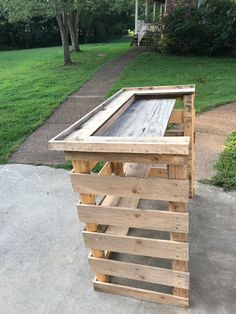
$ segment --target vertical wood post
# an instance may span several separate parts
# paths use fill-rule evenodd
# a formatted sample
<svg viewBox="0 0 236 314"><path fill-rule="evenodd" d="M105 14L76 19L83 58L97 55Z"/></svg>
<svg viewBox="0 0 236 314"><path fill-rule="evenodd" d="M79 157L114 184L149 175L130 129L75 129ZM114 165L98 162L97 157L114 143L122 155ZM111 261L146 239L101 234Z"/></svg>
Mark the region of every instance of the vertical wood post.
<svg viewBox="0 0 236 314"><path fill-rule="evenodd" d="M179 165L169 165L168 168L168 175L169 179L185 179L185 181L188 177L188 169L186 165L181 166ZM169 210L175 212L186 212L187 210L187 205L186 203L178 202L170 202L169 205ZM175 270L186 272L188 271L188 262L184 261L177 260L173 260L172 263L172 269ZM171 240L181 242L187 242L188 240L188 234L187 234L172 232L170 235ZM177 296L188 298L188 291L189 290L180 288L174 287L173 287L173 294Z"/></svg>
<svg viewBox="0 0 236 314"><path fill-rule="evenodd" d="M153 4L153 22L155 22L156 14L156 1L154 1Z"/></svg>
<svg viewBox="0 0 236 314"><path fill-rule="evenodd" d="M138 0L135 0L135 34L139 33L138 32Z"/></svg>
<svg viewBox="0 0 236 314"><path fill-rule="evenodd" d="M77 173L82 173L86 174L90 173L90 162L88 161L73 160L72 162L74 171ZM96 196L91 194L88 194L80 193L80 202L83 204L88 204L92 205L96 204ZM92 256L101 258L105 257L105 252L100 250L91 250L91 254ZM86 230L91 231L97 231L98 227L98 225L97 224L87 223L86 226ZM96 278L98 281L107 282L108 280L108 276L103 274L96 274Z"/></svg>
<svg viewBox="0 0 236 314"><path fill-rule="evenodd" d="M194 130L195 118L194 99L194 95L187 95L183 97L184 107L184 136L188 136L190 137L189 156L189 179L190 185L189 189L190 197L193 197L195 194L195 186L194 188L195 180L195 173L194 169L195 157L195 137Z"/></svg>
<svg viewBox="0 0 236 314"><path fill-rule="evenodd" d="M163 4L160 4L160 12L159 15L160 13L160 18L163 14Z"/></svg>
<svg viewBox="0 0 236 314"><path fill-rule="evenodd" d="M112 171L115 175L122 176L124 175L123 163L121 162L111 162L111 167Z"/></svg>
<svg viewBox="0 0 236 314"><path fill-rule="evenodd" d="M148 0L146 0L145 3L145 18L147 21L148 15Z"/></svg>
<svg viewBox="0 0 236 314"><path fill-rule="evenodd" d="M169 0L165 0L164 9L164 14L168 13L167 12L167 1Z"/></svg>

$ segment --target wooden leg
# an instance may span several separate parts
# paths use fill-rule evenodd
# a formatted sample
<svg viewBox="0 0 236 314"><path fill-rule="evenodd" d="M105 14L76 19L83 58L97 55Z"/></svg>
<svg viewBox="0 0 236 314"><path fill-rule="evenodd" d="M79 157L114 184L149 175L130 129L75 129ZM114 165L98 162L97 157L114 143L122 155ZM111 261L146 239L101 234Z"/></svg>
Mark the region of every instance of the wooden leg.
<svg viewBox="0 0 236 314"><path fill-rule="evenodd" d="M72 161L74 171L77 173L90 173L92 165L89 161L83 161L76 160ZM92 205L96 204L96 196L91 194L88 194L80 193L80 202L83 204L88 204ZM95 257L104 258L105 254L105 252L100 250L91 250L91 255ZM99 225L90 223L86 225L86 230L91 231L97 231ZM103 274L96 274L96 278L98 281L107 282L108 280L108 276Z"/></svg>
<svg viewBox="0 0 236 314"><path fill-rule="evenodd" d="M179 166L175 165L177 166L168 166L168 175L170 179L187 179L188 175L187 166ZM185 212L187 211L187 207L186 203L178 202L170 202L169 205L169 210L175 212ZM172 262L172 269L175 270L187 272L188 270L188 262L184 261L174 260ZM187 234L172 232L170 235L171 240L181 242L187 242L188 240L188 234ZM173 294L177 296L182 297L188 298L188 291L190 290L174 287L173 290Z"/></svg>
<svg viewBox="0 0 236 314"><path fill-rule="evenodd" d="M121 162L111 162L111 165L112 171L115 175L122 176L124 175L123 163Z"/></svg>
<svg viewBox="0 0 236 314"><path fill-rule="evenodd" d="M189 176L190 186L189 190L190 194L190 197L193 197L195 194L195 185L194 187L195 181L195 173L194 169L195 157L195 137L194 130L195 120L194 99L194 95L188 95L183 97L185 98L183 99L184 103L184 136L188 136L190 137L189 158Z"/></svg>

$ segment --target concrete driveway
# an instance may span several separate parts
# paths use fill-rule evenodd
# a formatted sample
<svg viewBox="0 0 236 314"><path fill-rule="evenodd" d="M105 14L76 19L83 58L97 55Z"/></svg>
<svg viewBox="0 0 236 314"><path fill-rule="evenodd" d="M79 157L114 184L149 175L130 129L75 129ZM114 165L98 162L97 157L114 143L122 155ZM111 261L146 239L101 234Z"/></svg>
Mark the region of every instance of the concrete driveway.
<svg viewBox="0 0 236 314"><path fill-rule="evenodd" d="M58 170L43 166L17 165L0 165L0 312L4 314L35 314L44 313L57 314L64 313L69 314L110 313L114 314L137 313L160 314L177 313L236 313L236 192L230 193L225 193L220 189L206 185L198 184L197 195L190 205L190 261L191 289L190 293L191 307L187 310L93 291L92 284L93 274L89 273L87 265L87 258L88 252L84 247L81 234L82 226L78 221L75 206L77 198L72 192L68 174L65 170Z"/></svg>

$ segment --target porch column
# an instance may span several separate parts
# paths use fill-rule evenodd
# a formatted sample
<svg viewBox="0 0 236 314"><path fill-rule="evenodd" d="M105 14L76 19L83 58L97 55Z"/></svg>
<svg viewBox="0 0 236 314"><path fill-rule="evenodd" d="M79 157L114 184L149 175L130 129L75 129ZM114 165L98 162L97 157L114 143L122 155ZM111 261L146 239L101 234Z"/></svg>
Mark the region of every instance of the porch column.
<svg viewBox="0 0 236 314"><path fill-rule="evenodd" d="M160 4L160 16L164 15L163 14L163 4Z"/></svg>
<svg viewBox="0 0 236 314"><path fill-rule="evenodd" d="M154 1L153 4L153 22L155 22L156 12L156 1Z"/></svg>
<svg viewBox="0 0 236 314"><path fill-rule="evenodd" d="M135 0L135 34L137 34L138 28L138 0Z"/></svg>
<svg viewBox="0 0 236 314"><path fill-rule="evenodd" d="M148 15L148 0L146 0L145 3L145 18L147 21Z"/></svg>
<svg viewBox="0 0 236 314"><path fill-rule="evenodd" d="M167 12L167 0L165 0L164 9L164 14L168 13Z"/></svg>

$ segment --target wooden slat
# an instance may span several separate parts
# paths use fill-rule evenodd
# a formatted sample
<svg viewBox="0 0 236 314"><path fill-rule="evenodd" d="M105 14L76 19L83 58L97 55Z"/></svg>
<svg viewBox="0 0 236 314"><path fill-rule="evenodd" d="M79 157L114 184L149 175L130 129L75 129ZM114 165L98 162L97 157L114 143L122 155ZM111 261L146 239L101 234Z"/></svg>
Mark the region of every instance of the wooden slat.
<svg viewBox="0 0 236 314"><path fill-rule="evenodd" d="M121 107L102 125L94 132L93 131L93 135L101 135L109 129L119 118L133 103L135 100L135 96L133 95L129 100L124 103L122 107Z"/></svg>
<svg viewBox="0 0 236 314"><path fill-rule="evenodd" d="M110 102L94 114L75 131L70 134L66 137L65 136L64 141L79 140L91 135L97 131L103 125L107 125L108 122L113 115L119 111L119 114L115 114L116 118L118 118L121 113L122 115L122 110L120 110L123 106L127 107L126 104L131 105L131 104L134 99L132 93L126 93L123 93L118 96L116 101L112 101ZM114 117L113 119L112 118L113 122L115 121Z"/></svg>
<svg viewBox="0 0 236 314"><path fill-rule="evenodd" d="M61 145L63 145L65 151L72 151L74 150L84 152L93 152L95 153L100 152L125 153L135 153L139 152L141 154L165 154L184 155L188 155L189 149L189 137L149 137L132 138L124 137L102 137L90 136L85 141L69 142L61 142Z"/></svg>
<svg viewBox="0 0 236 314"><path fill-rule="evenodd" d="M129 208L135 208L138 206L139 200L138 198L131 198L133 199L122 197L106 196L104 200L102 201L101 206L107 207L112 206L119 206ZM125 168L125 172L126 176L133 176L137 175L138 176L147 177L150 169L151 165L147 164L141 164L137 165L131 164L126 164L124 168ZM121 225L122 226L117 226L109 225L106 231L107 234L122 235L127 235L129 230L129 226Z"/></svg>
<svg viewBox="0 0 236 314"><path fill-rule="evenodd" d="M149 177L153 177L168 178L168 172L166 168L158 168L152 167L154 168L151 168L149 173Z"/></svg>
<svg viewBox="0 0 236 314"><path fill-rule="evenodd" d="M169 122L171 123L180 124L184 123L184 111L182 110L176 110L172 111L172 114L171 114Z"/></svg>
<svg viewBox="0 0 236 314"><path fill-rule="evenodd" d="M66 137L63 141L75 141L83 139L95 133L102 134L110 125L116 121L126 108L131 105L134 100L134 96L129 93L123 93L118 96L117 101L110 102L107 106L104 107L83 124L82 124L80 128Z"/></svg>
<svg viewBox="0 0 236 314"><path fill-rule="evenodd" d="M188 155L180 155L172 154L174 155L160 154L150 154L128 153L108 153L102 152L104 153L95 152L89 153L91 152L77 152L69 151L65 153L65 160L97 160L118 161L122 162L145 163L149 163L168 164L181 165L185 164L188 160Z"/></svg>
<svg viewBox="0 0 236 314"><path fill-rule="evenodd" d="M175 232L188 233L188 213L177 213L165 211L145 209L139 209L119 207L91 205L82 204L78 204L77 208L80 221L86 223L94 222L98 224L112 225L117 226L125 226L133 228L137 228L154 230L158 230L170 232Z"/></svg>
<svg viewBox="0 0 236 314"><path fill-rule="evenodd" d="M98 162L99 161L91 161L77 160L73 160L73 164L74 168L79 168L80 170L80 172L90 173L94 167L95 167Z"/></svg>
<svg viewBox="0 0 236 314"><path fill-rule="evenodd" d="M98 291L115 294L127 297L131 297L140 299L153 302L172 305L176 306L187 307L189 306L189 301L187 298L179 297L172 295L153 291L120 285L109 283L97 282L99 281L94 280L94 289Z"/></svg>
<svg viewBox="0 0 236 314"><path fill-rule="evenodd" d="M126 88L123 90L128 91L134 91L136 95L145 94L151 94L155 95L162 94L160 95L167 94L183 94L181 95L193 94L195 91L195 85L178 85L174 86L152 86L138 87L134 87Z"/></svg>
<svg viewBox="0 0 236 314"><path fill-rule="evenodd" d="M122 89L120 90L108 99L106 100L91 111L84 116L69 127L60 133L49 141L49 145L53 150L53 147L54 141L66 139L65 138L77 130L82 125L85 123L93 116L98 112L108 105L123 93L126 91L123 89ZM128 94L128 98L131 97L132 97L132 93L126 93L127 96Z"/></svg>
<svg viewBox="0 0 236 314"><path fill-rule="evenodd" d="M171 259L187 261L188 259L188 244L186 243L166 240L152 239L139 237L114 235L95 232L91 232L84 230L83 234L85 245L88 248L115 252L147 256L167 259Z"/></svg>
<svg viewBox="0 0 236 314"><path fill-rule="evenodd" d="M171 286L188 289L189 287L189 273L185 272L177 271L161 268L132 263L113 260L100 259L89 256L88 261L91 272L100 273L105 273L112 276L116 276L125 278L158 284L162 285Z"/></svg>
<svg viewBox="0 0 236 314"><path fill-rule="evenodd" d="M99 172L98 175L101 176L106 176L111 175L112 172L111 165L109 162L106 162L105 164Z"/></svg>
<svg viewBox="0 0 236 314"><path fill-rule="evenodd" d="M73 189L75 192L91 194L120 196L131 198L140 198L154 200L170 201L183 202L187 202L189 198L189 194L188 189L189 184L188 180L171 180L160 178L151 177L147 178L126 177L110 176L105 177L82 174L71 173L71 177Z"/></svg>
<svg viewBox="0 0 236 314"><path fill-rule="evenodd" d="M133 103L124 113L102 136L137 137L146 137L151 136L160 137L164 135L171 113L175 104L175 99L167 99L163 100L153 99L137 99Z"/></svg>
<svg viewBox="0 0 236 314"><path fill-rule="evenodd" d="M171 136L184 136L184 131L181 129L168 129L170 130L166 130L165 135L166 136L170 137Z"/></svg>

